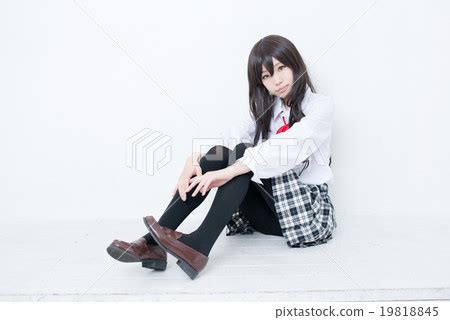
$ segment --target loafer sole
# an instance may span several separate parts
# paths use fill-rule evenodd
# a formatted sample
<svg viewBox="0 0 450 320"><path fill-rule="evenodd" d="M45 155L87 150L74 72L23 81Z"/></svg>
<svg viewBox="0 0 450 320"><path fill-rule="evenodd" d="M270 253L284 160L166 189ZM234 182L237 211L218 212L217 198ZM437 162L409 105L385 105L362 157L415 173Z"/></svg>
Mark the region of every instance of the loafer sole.
<svg viewBox="0 0 450 320"><path fill-rule="evenodd" d="M167 266L167 262L163 260L155 259L141 259L125 250L115 246L111 245L107 248L108 254L113 258L119 261L127 263L132 263L141 262L143 268L146 268L160 271L164 271Z"/></svg>
<svg viewBox="0 0 450 320"><path fill-rule="evenodd" d="M133 262L141 262L141 259L138 257L121 248L111 245L107 248L107 250L108 254L113 258L119 261L128 263Z"/></svg>

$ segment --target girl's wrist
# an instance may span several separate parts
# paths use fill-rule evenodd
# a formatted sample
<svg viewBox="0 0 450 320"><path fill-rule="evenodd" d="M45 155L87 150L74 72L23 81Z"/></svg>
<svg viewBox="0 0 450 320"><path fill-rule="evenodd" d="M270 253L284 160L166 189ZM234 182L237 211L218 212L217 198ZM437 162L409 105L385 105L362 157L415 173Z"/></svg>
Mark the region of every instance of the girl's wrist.
<svg viewBox="0 0 450 320"><path fill-rule="evenodd" d="M227 167L226 170L229 170L229 172L232 177L233 178L240 175L244 174L251 171L249 167L241 163L238 159L234 164Z"/></svg>

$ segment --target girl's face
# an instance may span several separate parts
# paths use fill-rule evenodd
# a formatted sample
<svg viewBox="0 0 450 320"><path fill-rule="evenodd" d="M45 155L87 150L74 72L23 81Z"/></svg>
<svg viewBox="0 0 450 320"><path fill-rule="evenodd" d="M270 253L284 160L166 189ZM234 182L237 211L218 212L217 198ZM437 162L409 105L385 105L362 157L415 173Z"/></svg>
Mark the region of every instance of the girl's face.
<svg viewBox="0 0 450 320"><path fill-rule="evenodd" d="M262 73L261 75L263 84L270 93L281 98L285 98L290 91L292 87L293 83L293 73L291 69L280 62L276 59L272 57L273 64L274 68L274 72L272 76L270 74L264 66L262 66Z"/></svg>

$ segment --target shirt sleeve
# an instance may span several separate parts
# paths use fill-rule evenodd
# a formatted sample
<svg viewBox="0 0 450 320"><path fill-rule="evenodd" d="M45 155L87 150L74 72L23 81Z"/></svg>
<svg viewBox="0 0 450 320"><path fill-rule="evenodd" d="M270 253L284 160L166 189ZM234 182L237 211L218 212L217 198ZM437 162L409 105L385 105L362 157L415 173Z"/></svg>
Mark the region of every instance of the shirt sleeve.
<svg viewBox="0 0 450 320"><path fill-rule="evenodd" d="M278 134L255 146L245 150L243 157L238 160L241 163L247 165L254 174L252 180L262 184L260 179L273 177L281 174L299 165L318 149L327 138L331 135L332 127L333 105L332 99L326 96L321 96L312 101L308 108L304 111L305 115L299 122L295 123L287 130Z"/></svg>

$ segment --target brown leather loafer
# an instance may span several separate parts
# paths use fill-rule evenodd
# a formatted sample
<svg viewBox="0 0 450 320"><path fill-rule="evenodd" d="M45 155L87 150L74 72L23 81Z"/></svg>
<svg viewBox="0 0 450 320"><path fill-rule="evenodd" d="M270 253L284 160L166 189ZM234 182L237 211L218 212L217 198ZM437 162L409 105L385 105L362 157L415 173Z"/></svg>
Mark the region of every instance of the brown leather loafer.
<svg viewBox="0 0 450 320"><path fill-rule="evenodd" d="M171 232L165 232L164 229L168 229L159 225L157 221L151 215L143 218L145 224L152 235L154 240L164 249L178 259L177 263L186 274L192 279L193 279L203 270L207 263L208 257L190 247L179 241L175 238Z"/></svg>
<svg viewBox="0 0 450 320"><path fill-rule="evenodd" d="M145 238L140 238L130 243L120 240L115 240L108 246L107 251L111 257L119 261L128 263L131 262L141 262L143 267L158 270L165 270L167 263L167 255L165 251L157 245L147 244Z"/></svg>
<svg viewBox="0 0 450 320"><path fill-rule="evenodd" d="M147 244L145 239L142 237L130 243L120 240L115 240L108 246L107 251L111 257L119 261L128 263L131 262L142 262L142 267L157 270L165 270L167 265L167 256L166 251L156 244ZM170 233L172 237L179 238L183 233L168 229L164 230L164 231Z"/></svg>

